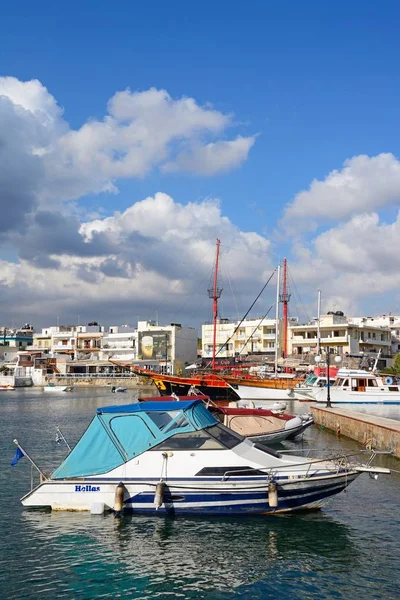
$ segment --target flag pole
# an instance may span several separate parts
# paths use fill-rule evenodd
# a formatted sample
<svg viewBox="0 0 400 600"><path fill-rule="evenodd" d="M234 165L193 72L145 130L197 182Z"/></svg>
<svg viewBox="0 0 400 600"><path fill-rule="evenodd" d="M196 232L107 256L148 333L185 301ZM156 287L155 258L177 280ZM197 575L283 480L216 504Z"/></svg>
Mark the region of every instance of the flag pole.
<svg viewBox="0 0 400 600"><path fill-rule="evenodd" d="M40 474L43 479L47 480L48 478L43 472L29 455L22 447L19 443L17 439L12 440L24 455L37 470Z"/></svg>
<svg viewBox="0 0 400 600"><path fill-rule="evenodd" d="M72 450L63 434L59 426L58 425L56 431L60 436L62 440L63 440L67 447L69 452Z"/></svg>

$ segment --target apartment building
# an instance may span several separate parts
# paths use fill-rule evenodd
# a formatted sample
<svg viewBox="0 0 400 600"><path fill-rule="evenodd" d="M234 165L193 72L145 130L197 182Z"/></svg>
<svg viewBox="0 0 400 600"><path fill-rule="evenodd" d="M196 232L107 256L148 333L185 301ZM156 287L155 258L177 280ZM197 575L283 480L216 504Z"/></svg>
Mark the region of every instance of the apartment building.
<svg viewBox="0 0 400 600"><path fill-rule="evenodd" d="M275 357L276 323L276 319L265 319L259 317L241 321L232 321L229 319L219 319L216 324L216 355L220 358L226 358L242 356L246 356L252 354L264 355L267 357ZM211 358L213 353L213 345L214 327L213 323L206 323L202 325L202 349L201 354L203 358ZM278 319L278 350L282 348L283 334L283 321ZM293 323L298 320L292 320Z"/></svg>
<svg viewBox="0 0 400 600"><path fill-rule="evenodd" d="M381 350L381 356L388 357L392 356L392 345L391 332L388 327L362 322L357 322L353 319L349 319L340 311L328 313L320 316L320 351L324 352L329 347L331 352L338 354L346 354L355 355L377 353ZM290 356L301 356L316 355L318 342L318 322L314 320L305 325L290 325L288 345Z"/></svg>

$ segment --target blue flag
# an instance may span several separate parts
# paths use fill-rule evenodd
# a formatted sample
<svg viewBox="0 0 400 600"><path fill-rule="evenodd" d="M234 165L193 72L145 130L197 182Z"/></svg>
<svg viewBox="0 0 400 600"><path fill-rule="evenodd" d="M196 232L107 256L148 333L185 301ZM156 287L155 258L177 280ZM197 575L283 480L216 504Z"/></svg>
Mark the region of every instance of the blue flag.
<svg viewBox="0 0 400 600"><path fill-rule="evenodd" d="M17 447L15 453L15 454L11 462L11 466L15 466L20 459L25 455L19 447Z"/></svg>

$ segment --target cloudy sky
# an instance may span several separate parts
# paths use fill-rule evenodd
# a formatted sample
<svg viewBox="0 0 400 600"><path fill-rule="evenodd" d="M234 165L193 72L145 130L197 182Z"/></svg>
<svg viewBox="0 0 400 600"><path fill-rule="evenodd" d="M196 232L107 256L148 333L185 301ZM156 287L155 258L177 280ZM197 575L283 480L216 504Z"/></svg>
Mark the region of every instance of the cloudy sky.
<svg viewBox="0 0 400 600"><path fill-rule="evenodd" d="M0 59L0 274L1 325L32 323L37 328L51 324L98 321L106 325L156 318L161 324L176 321L195 326L211 318L211 303L207 296L213 269L216 237L221 238L221 317L241 317L285 255L288 259L292 297L289 312L303 320L315 316L317 290L322 289L323 310L344 310L348 315L400 313L400 229L399 94L397 25L400 8L389 0L383 9L378 2L327 3L267 2L203 2L196 6L177 0L172 5L157 1L148 8L120 1L103 4L71 1L62 8L55 2L21 3L1 9L2 45ZM275 300L274 278L251 314L263 316Z"/></svg>

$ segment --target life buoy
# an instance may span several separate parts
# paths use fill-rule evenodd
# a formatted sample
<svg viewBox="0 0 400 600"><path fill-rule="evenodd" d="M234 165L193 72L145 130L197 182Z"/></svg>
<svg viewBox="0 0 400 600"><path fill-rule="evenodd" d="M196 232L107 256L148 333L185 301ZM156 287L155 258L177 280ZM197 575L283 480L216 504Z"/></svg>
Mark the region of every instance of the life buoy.
<svg viewBox="0 0 400 600"><path fill-rule="evenodd" d="M393 383L393 378L389 376L387 377L385 377L385 384L388 385L392 385Z"/></svg>

